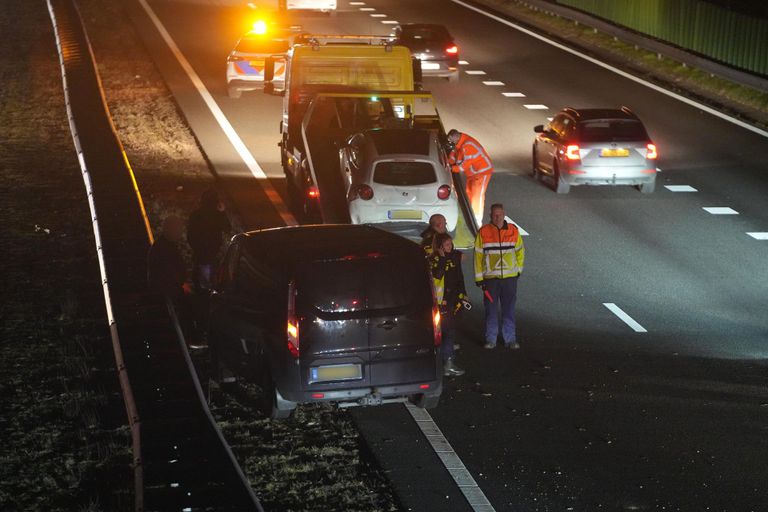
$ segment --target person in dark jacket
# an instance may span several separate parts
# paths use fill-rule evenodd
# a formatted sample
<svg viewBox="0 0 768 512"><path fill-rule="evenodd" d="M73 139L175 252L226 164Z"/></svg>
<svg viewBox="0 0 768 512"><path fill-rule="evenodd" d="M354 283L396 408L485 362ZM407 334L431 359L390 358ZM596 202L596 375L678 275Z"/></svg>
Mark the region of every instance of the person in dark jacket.
<svg viewBox="0 0 768 512"><path fill-rule="evenodd" d="M190 285L186 280L187 275L184 262L178 247L179 242L183 239L184 224L181 218L172 215L165 218L162 225L160 234L155 240L148 253L147 260L147 276L149 289L170 298L176 304L183 300L191 291Z"/></svg>
<svg viewBox="0 0 768 512"><path fill-rule="evenodd" d="M466 298L466 292L461 264L462 254L454 249L451 237L446 233L437 233L434 237L432 253L429 257L430 267L435 287L435 294L440 310L441 320L442 343L441 348L444 364L444 376L459 376L465 374L464 370L457 367L454 362L454 348L456 333L456 316L469 303Z"/></svg>
<svg viewBox="0 0 768 512"><path fill-rule="evenodd" d="M218 260L220 251L223 244L223 236L231 231L231 225L224 211L224 206L215 190L209 189L202 194L199 207L191 213L188 224L187 240L192 250L193 262L193 281L196 291L207 292L211 287L214 268Z"/></svg>
<svg viewBox="0 0 768 512"><path fill-rule="evenodd" d="M433 241L436 234L441 233L447 233L447 225L446 218L441 214L433 214L429 219L429 226L421 234L422 240L421 245L428 256L432 254Z"/></svg>

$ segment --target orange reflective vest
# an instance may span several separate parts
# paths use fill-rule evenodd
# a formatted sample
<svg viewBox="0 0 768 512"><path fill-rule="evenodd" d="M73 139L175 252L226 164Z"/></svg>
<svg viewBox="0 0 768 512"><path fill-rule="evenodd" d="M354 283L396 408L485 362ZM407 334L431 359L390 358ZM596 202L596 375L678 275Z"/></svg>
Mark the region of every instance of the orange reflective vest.
<svg viewBox="0 0 768 512"><path fill-rule="evenodd" d="M483 225L478 232L475 243L475 256L474 260L475 280L478 283L485 280L494 279L503 279L518 276L523 270L525 253L522 238L516 225L505 222L501 229L492 224Z"/></svg>
<svg viewBox="0 0 768 512"><path fill-rule="evenodd" d="M457 173L463 171L468 178L474 176L484 173L489 173L493 172L493 166L490 158L487 152L477 140L466 134L462 133L454 149L449 156L449 163L451 164L453 172Z"/></svg>

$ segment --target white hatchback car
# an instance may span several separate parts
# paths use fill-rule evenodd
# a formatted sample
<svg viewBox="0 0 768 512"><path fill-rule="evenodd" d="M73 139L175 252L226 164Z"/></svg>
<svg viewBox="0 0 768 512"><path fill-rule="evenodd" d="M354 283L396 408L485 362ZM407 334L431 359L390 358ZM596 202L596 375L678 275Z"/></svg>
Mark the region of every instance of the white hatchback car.
<svg viewBox="0 0 768 512"><path fill-rule="evenodd" d="M380 223L427 223L431 215L438 213L446 217L448 231L454 231L458 220L459 207L450 170L445 153L434 130L399 128L379 128L362 131L349 137L339 150L340 166L346 187L351 220L353 224Z"/></svg>

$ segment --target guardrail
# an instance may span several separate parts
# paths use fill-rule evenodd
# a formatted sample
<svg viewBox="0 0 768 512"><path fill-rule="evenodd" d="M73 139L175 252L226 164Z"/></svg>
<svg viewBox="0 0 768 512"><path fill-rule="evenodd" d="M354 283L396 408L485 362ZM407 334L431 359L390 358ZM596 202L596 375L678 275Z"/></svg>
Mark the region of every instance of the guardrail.
<svg viewBox="0 0 768 512"><path fill-rule="evenodd" d="M67 115L89 203L107 315L117 371L131 432L134 474L134 510L261 510L261 506L208 409L173 308L168 308L163 298L148 292L146 284L146 255L152 240L152 233L132 170L112 123L90 45L74 0L47 0L60 60Z"/></svg>

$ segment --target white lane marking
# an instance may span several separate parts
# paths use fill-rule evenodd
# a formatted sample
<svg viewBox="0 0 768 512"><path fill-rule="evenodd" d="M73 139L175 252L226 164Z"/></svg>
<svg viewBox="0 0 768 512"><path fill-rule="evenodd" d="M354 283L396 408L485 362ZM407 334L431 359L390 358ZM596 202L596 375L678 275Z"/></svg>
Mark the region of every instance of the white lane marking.
<svg viewBox="0 0 768 512"><path fill-rule="evenodd" d="M718 111L708 106L685 97L642 79L564 45L556 42L501 17L487 12L461 0L451 0L451 1L519 31L550 45L572 54L628 79L687 104L762 136L768 138L768 131L760 129L747 123Z"/></svg>
<svg viewBox="0 0 768 512"><path fill-rule="evenodd" d="M747 232L746 234L751 237L757 240L768 240L768 232Z"/></svg>
<svg viewBox="0 0 768 512"><path fill-rule="evenodd" d="M485 75L486 73L484 71L480 70L466 70L465 73L469 75Z"/></svg>
<svg viewBox="0 0 768 512"><path fill-rule="evenodd" d="M527 109L534 110L545 110L549 108L545 105L541 104L526 104L523 106Z"/></svg>
<svg viewBox="0 0 768 512"><path fill-rule="evenodd" d="M666 188L672 192L697 192L699 191L695 188L691 186L687 185L665 185L665 189Z"/></svg>
<svg viewBox="0 0 768 512"><path fill-rule="evenodd" d="M384 18L388 16L386 14L378 13L373 13L375 14L370 14L371 17L378 18Z"/></svg>
<svg viewBox="0 0 768 512"><path fill-rule="evenodd" d="M519 97L521 98L526 96L526 95L520 92L503 92L502 95L506 97Z"/></svg>
<svg viewBox="0 0 768 512"><path fill-rule="evenodd" d="M625 323L636 332L641 333L648 332L645 328L633 319L619 307L614 303L603 303L604 306L612 312Z"/></svg>
<svg viewBox="0 0 768 512"><path fill-rule="evenodd" d="M362 7L358 10L365 12L375 11L376 10L375 8L367 7Z"/></svg>
<svg viewBox="0 0 768 512"><path fill-rule="evenodd" d="M509 223L513 224L517 227L519 231L521 236L527 236L530 234L517 223L508 216L505 216L505 220Z"/></svg>
<svg viewBox="0 0 768 512"><path fill-rule="evenodd" d="M738 215L738 212L729 207L703 207L704 210L711 214L716 215Z"/></svg>
<svg viewBox="0 0 768 512"><path fill-rule="evenodd" d="M662 173L662 169L657 167L656 170L656 171L660 173L661 171Z"/></svg>
<svg viewBox="0 0 768 512"><path fill-rule="evenodd" d="M547 117L547 120L551 122L553 119L553 117Z"/></svg>
<svg viewBox="0 0 768 512"><path fill-rule="evenodd" d="M351 1L349 4L352 6L356 6L365 5L365 2L359 1Z"/></svg>
<svg viewBox="0 0 768 512"><path fill-rule="evenodd" d="M399 21L393 20L382 20L381 23L384 24L389 24L393 25L395 24L399 24Z"/></svg>
<svg viewBox="0 0 768 512"><path fill-rule="evenodd" d="M459 59L458 64L464 66L469 65L469 62L465 60L460 60Z"/></svg>
<svg viewBox="0 0 768 512"><path fill-rule="evenodd" d="M457 454L427 411L412 404L408 403L406 407L424 436L454 480L474 511L481 512L495 512L494 508Z"/></svg>
<svg viewBox="0 0 768 512"><path fill-rule="evenodd" d="M263 170L209 92L202 81L153 10L148 4L146 0L138 0L162 37L193 84L225 134L260 186L283 220L288 225L297 225L296 220L287 208L279 194L274 188Z"/></svg>
<svg viewBox="0 0 768 512"><path fill-rule="evenodd" d="M504 82L498 81L483 81L483 84L487 86L504 86L505 84Z"/></svg>

